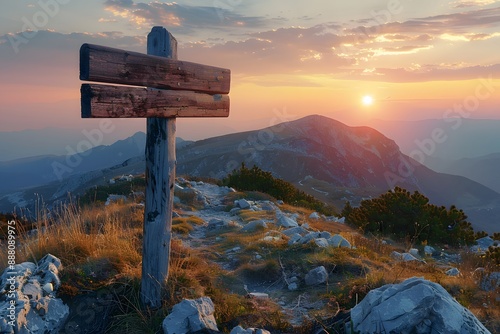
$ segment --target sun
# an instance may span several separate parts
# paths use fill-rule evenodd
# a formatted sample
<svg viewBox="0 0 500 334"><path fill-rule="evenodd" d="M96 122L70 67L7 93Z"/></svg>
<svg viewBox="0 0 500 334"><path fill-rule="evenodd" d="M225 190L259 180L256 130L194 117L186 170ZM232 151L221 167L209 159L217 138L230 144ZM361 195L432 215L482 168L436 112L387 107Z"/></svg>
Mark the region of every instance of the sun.
<svg viewBox="0 0 500 334"><path fill-rule="evenodd" d="M363 96L362 100L362 104L366 106L368 106L372 105L374 101L372 96L368 95L364 95L366 96Z"/></svg>

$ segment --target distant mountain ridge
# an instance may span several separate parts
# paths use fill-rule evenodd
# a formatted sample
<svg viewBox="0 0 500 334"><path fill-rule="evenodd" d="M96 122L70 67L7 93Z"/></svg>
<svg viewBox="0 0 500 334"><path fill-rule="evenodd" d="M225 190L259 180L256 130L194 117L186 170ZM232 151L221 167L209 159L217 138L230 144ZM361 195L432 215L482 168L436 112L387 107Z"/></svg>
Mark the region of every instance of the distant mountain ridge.
<svg viewBox="0 0 500 334"><path fill-rule="evenodd" d="M402 154L397 144L371 127L351 127L332 119L315 114L301 119L258 130L231 134L193 142L177 142L177 175L204 176L222 178L245 162L250 167L254 164L278 177L294 183L301 189L325 201L341 205L347 200L358 201L365 196L376 196L396 186L400 186L412 191L417 190L425 195L435 204L448 206L453 204L464 209L471 218L478 217L474 228L491 232L496 226L495 219L500 219L500 194L487 187L463 177L437 173ZM45 198L59 198L69 192L75 193L117 175L144 172L144 133L112 145L96 149L85 158L89 162L80 164L82 169L61 184L55 183L49 188L44 186ZM4 198L1 204L5 208L5 200L21 203L24 195L17 193ZM122 148L127 150L127 155L117 163L110 165L102 162L112 162L118 152L123 152ZM23 167L31 171L32 161ZM44 157L33 161L38 162L51 157ZM0 163L0 174L4 170ZM21 170L22 164L16 167Z"/></svg>
<svg viewBox="0 0 500 334"><path fill-rule="evenodd" d="M323 182L324 189L320 191L316 188L302 189L314 195L325 192L325 201L336 187L346 187L354 191L365 190L375 195L385 192L397 185L413 191L417 190L427 196L435 204L448 206L452 204L464 209L472 217L479 211L500 207L500 194L485 186L464 177L437 173L418 163L402 153L396 143L371 127L350 127L342 123L323 116L313 115L298 120L255 131L239 133L217 137L195 142L177 152L178 164L177 173L221 178L244 162L250 167L254 164L278 177L297 184L309 177ZM491 223L479 224L479 229L490 230L494 219L500 218L500 212L487 211L491 214ZM481 222L490 219L481 215Z"/></svg>
<svg viewBox="0 0 500 334"><path fill-rule="evenodd" d="M118 141L111 145L94 147L90 150L78 154L56 156L52 155L17 159L18 160L0 162L0 174L4 180L0 186L0 193L22 189L28 187L33 187L64 179L72 175L80 174L119 164L126 160L144 153L145 141L145 134L141 132L137 133L126 139Z"/></svg>

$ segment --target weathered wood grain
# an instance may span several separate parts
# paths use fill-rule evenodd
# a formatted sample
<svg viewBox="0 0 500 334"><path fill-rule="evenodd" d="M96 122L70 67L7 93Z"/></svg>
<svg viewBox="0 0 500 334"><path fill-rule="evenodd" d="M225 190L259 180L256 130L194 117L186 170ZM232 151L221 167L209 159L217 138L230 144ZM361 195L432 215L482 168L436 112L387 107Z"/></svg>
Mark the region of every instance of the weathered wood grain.
<svg viewBox="0 0 500 334"><path fill-rule="evenodd" d="M80 80L128 85L143 86L161 89L186 90L216 94L228 94L230 89L230 70L222 68L177 60L176 56L167 58L90 44L82 44L80 51Z"/></svg>
<svg viewBox="0 0 500 334"><path fill-rule="evenodd" d="M188 91L182 91L162 90L136 87L116 86L93 84L83 84L81 90L81 102L82 118L142 118L157 117L161 118L174 117L229 117L230 100L228 95L221 95L217 94L213 95Z"/></svg>
<svg viewBox="0 0 500 334"><path fill-rule="evenodd" d="M162 300L166 299L166 284L168 276L171 240L171 233L174 189L176 170L176 149L175 144L176 118L147 118L147 131L145 157L146 161L146 171L145 175L146 185L143 237L143 253L141 287L141 301L143 305L155 309L162 307ZM165 57L177 57L177 41L164 27L154 27L148 36L148 44L147 48L148 54L153 54Z"/></svg>

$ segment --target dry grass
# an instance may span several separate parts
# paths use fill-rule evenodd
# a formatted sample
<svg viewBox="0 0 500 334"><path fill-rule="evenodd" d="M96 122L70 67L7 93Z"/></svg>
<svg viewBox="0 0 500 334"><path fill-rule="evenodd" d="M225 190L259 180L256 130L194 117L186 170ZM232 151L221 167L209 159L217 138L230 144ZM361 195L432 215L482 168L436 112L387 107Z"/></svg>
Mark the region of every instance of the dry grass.
<svg viewBox="0 0 500 334"><path fill-rule="evenodd" d="M277 241L263 241L266 236L281 236L280 232L267 229L245 234L231 229L207 237L205 244L196 249L183 246L180 240L172 240L169 277L167 281L167 297L163 309L157 312L143 311L139 301L139 285L141 273L143 208L132 204L113 204L106 207L93 206L82 208L71 205L60 208L49 216L45 215L35 224L40 232L36 235L28 236L24 233L18 238L17 262L38 260L48 252L60 258L65 268L62 273L62 292L68 295L118 284L125 288L125 293L119 299L119 312L114 315L110 333L153 333L159 330L162 319L175 304L185 298L211 297L216 306L216 317L220 328L228 331L238 322L248 327L257 324L274 329L290 330L289 326L274 302L259 302L244 298L240 291L244 281L258 281L264 278L276 281L282 279L283 273L303 278L307 271L319 265L325 266L330 274L330 279L326 287L301 287L300 293L306 292L347 310L358 302L372 289L391 283L397 283L414 276L422 277L441 284L463 305L469 308L492 332L500 331L500 304L496 299L499 293L480 291L478 284L479 278L474 272L479 265L490 271L499 270L475 255L463 252L461 264L457 265L462 275L458 277L450 277L444 274L445 269L428 257L425 263L412 262L408 263L396 262L389 255L394 250L401 250L405 245L388 245L375 238L365 238L348 226L322 220L308 220L311 210L284 205L280 207L283 212L299 213L299 222L307 222L314 229L344 236L357 249L319 248L311 244L288 246L286 235ZM173 230L188 234L194 226L206 223L196 216L173 218ZM240 212L240 219L248 222L257 219L274 220L274 214L244 210ZM235 269L230 273L221 270L215 261L227 261L229 252L236 261ZM5 251L0 256L0 262L4 268L7 263ZM247 194L231 193L232 199ZM231 253L236 246L241 249Z"/></svg>

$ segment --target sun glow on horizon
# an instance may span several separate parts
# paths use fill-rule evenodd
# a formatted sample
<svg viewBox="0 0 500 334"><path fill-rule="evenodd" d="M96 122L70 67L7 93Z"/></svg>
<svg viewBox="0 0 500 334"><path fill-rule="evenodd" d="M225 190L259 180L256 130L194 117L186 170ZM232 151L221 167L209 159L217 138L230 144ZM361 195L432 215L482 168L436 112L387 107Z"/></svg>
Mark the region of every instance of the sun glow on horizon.
<svg viewBox="0 0 500 334"><path fill-rule="evenodd" d="M362 104L366 106L368 106L372 105L374 101L373 97L369 95L364 95L366 96L363 96L362 100Z"/></svg>

